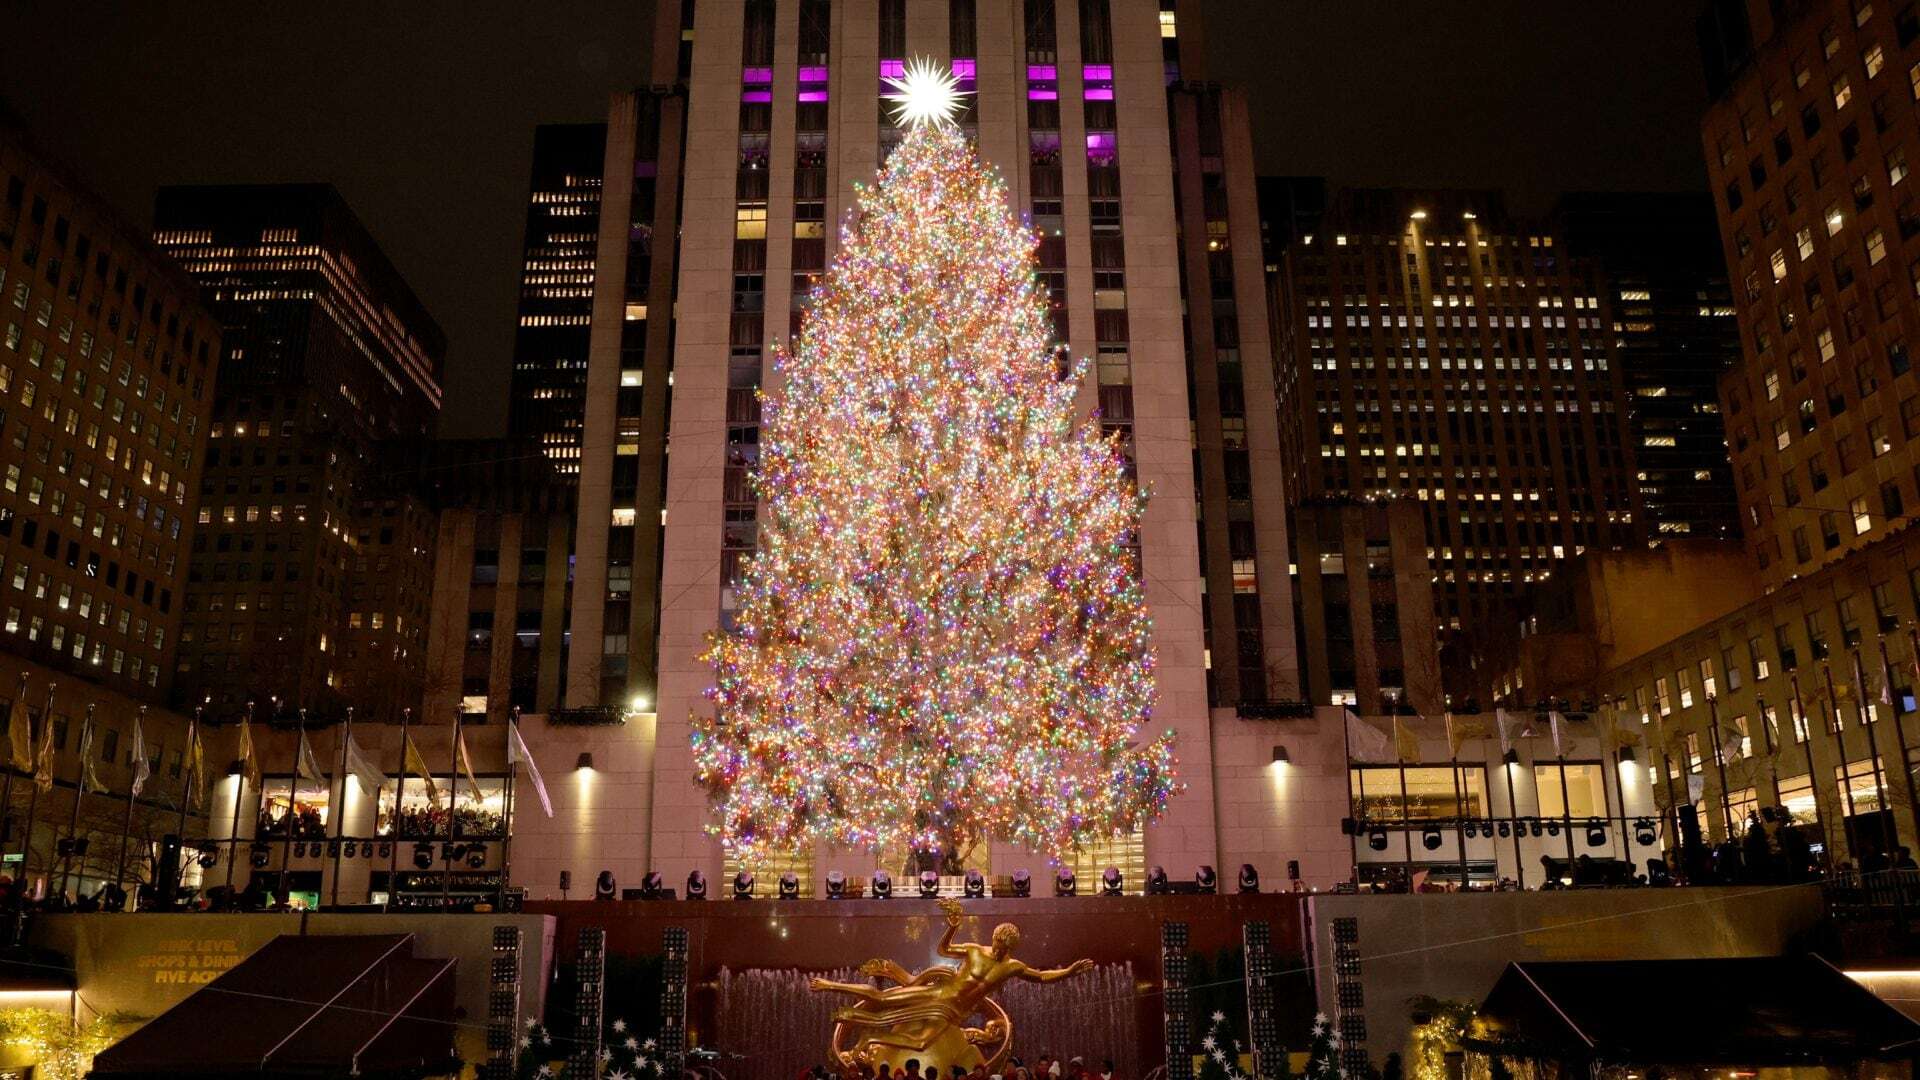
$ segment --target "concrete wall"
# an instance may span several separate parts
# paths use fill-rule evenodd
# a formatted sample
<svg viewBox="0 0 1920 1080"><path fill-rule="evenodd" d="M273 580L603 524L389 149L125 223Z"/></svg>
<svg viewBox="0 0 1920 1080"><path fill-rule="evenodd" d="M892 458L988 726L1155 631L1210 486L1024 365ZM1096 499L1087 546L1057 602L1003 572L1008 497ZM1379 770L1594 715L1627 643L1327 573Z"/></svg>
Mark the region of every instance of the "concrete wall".
<svg viewBox="0 0 1920 1080"><path fill-rule="evenodd" d="M82 1020L117 1011L149 1019L172 1007L282 933L320 936L413 933L416 957L456 959L455 1002L465 1013L457 1041L463 1059L475 1062L483 1057L492 930L500 924L518 925L523 929L521 1015L540 1015L552 962L555 919L538 915L452 916L412 915L350 915L73 914L36 916L29 925L29 944L70 957L76 970ZM289 988L298 984L300 972L287 972Z"/></svg>
<svg viewBox="0 0 1920 1080"><path fill-rule="evenodd" d="M1330 1016L1336 1014L1335 983L1331 975L1333 919L1357 918L1367 1031L1366 1050L1377 1064L1388 1052L1404 1052L1409 1025L1408 998L1418 995L1479 1002L1510 961L1747 957L1779 955L1791 939L1822 918L1818 886L1577 890L1459 895L1316 895L1307 902L1311 962L1317 965L1319 1008Z"/></svg>

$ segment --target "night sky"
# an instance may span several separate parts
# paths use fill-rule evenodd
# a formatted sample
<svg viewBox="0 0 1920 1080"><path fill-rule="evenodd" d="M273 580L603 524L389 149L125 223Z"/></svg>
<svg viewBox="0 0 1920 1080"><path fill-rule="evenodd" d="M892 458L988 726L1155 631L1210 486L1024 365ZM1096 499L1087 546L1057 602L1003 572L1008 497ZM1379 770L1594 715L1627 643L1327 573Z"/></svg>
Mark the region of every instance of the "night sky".
<svg viewBox="0 0 1920 1080"><path fill-rule="evenodd" d="M338 187L449 334L445 435L496 435L502 430L532 129L539 122L600 120L609 92L642 83L651 3L346 1L268 6L253 0L147 0L135 4L73 0L10 0L0 7L0 92L48 145L139 224L150 224L154 188L171 183L330 181ZM1520 211L1542 210L1560 190L1678 190L1704 187L1698 125L1705 97L1691 24L1694 5L1683 0L1449 0L1212 0L1211 78L1247 85L1254 97L1255 140L1265 172L1329 176L1335 183L1505 187Z"/></svg>

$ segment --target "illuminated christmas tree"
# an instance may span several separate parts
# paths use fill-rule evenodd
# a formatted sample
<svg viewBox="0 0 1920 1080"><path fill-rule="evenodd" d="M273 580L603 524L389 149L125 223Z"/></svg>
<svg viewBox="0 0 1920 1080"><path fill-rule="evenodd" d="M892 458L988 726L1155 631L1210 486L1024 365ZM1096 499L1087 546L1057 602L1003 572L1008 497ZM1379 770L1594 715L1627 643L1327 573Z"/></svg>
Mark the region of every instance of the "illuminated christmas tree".
<svg viewBox="0 0 1920 1080"><path fill-rule="evenodd" d="M721 815L720 831L747 861L824 841L842 848L958 856L990 837L1053 854L1128 831L1157 814L1175 788L1170 736L1140 740L1154 703L1153 648L1132 547L1144 504L1117 443L1073 411L1083 365L1063 366L1033 269L1034 236L1009 213L1004 186L951 123L952 77L915 64L892 95L910 129L843 229L837 260L815 294L797 344L774 354L779 376L764 400L757 490L763 502L758 549L741 574L738 628L711 641L714 716L694 720L696 766Z"/></svg>

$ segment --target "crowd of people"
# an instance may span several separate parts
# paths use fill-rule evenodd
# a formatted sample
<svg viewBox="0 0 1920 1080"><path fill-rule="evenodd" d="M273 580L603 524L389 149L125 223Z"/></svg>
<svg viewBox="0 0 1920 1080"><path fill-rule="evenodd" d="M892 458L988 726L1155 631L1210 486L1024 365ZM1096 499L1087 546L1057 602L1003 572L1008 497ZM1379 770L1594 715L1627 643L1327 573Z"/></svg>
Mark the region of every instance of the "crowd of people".
<svg viewBox="0 0 1920 1080"><path fill-rule="evenodd" d="M1117 1080L1113 1059L1102 1059L1098 1071L1089 1066L1083 1057L1075 1056L1064 1059L1043 1051L1030 1066L1017 1056L1010 1056L1001 1072L989 1073L985 1065L975 1065L971 1069L958 1065L949 1066L945 1074L935 1065L924 1066L916 1059L909 1059L898 1072L883 1062L878 1068L862 1065L859 1070L862 1080ZM799 1080L830 1080L838 1074L838 1070L822 1065L816 1065L800 1074Z"/></svg>

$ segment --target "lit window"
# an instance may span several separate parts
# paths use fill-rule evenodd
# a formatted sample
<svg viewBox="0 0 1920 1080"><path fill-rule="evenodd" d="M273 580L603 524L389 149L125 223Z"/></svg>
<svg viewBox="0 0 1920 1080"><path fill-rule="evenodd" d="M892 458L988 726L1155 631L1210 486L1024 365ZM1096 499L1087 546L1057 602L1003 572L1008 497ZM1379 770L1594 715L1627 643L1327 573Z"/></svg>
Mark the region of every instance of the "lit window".
<svg viewBox="0 0 1920 1080"><path fill-rule="evenodd" d="M1162 38L1173 38L1177 36L1176 14L1174 11L1162 10L1159 15L1160 34Z"/></svg>
<svg viewBox="0 0 1920 1080"><path fill-rule="evenodd" d="M1871 79L1877 76L1884 66L1885 60L1883 48L1880 44L1875 43L1863 54L1863 60L1868 78Z"/></svg>
<svg viewBox="0 0 1920 1080"><path fill-rule="evenodd" d="M1865 247L1870 266L1876 265L1886 257L1886 247L1882 230L1876 228L1866 236Z"/></svg>
<svg viewBox="0 0 1920 1080"><path fill-rule="evenodd" d="M1773 277L1776 282L1785 278L1787 274L1787 261L1784 251L1776 248L1770 255L1770 264Z"/></svg>
<svg viewBox="0 0 1920 1080"><path fill-rule="evenodd" d="M1868 500L1864 495L1851 500L1849 508L1852 515L1854 528L1857 535L1863 535L1870 531L1872 527L1871 514L1868 507Z"/></svg>
<svg viewBox="0 0 1920 1080"><path fill-rule="evenodd" d="M1850 103L1852 96L1850 81L1847 75L1843 73L1832 82L1831 87L1836 111L1841 109Z"/></svg>

